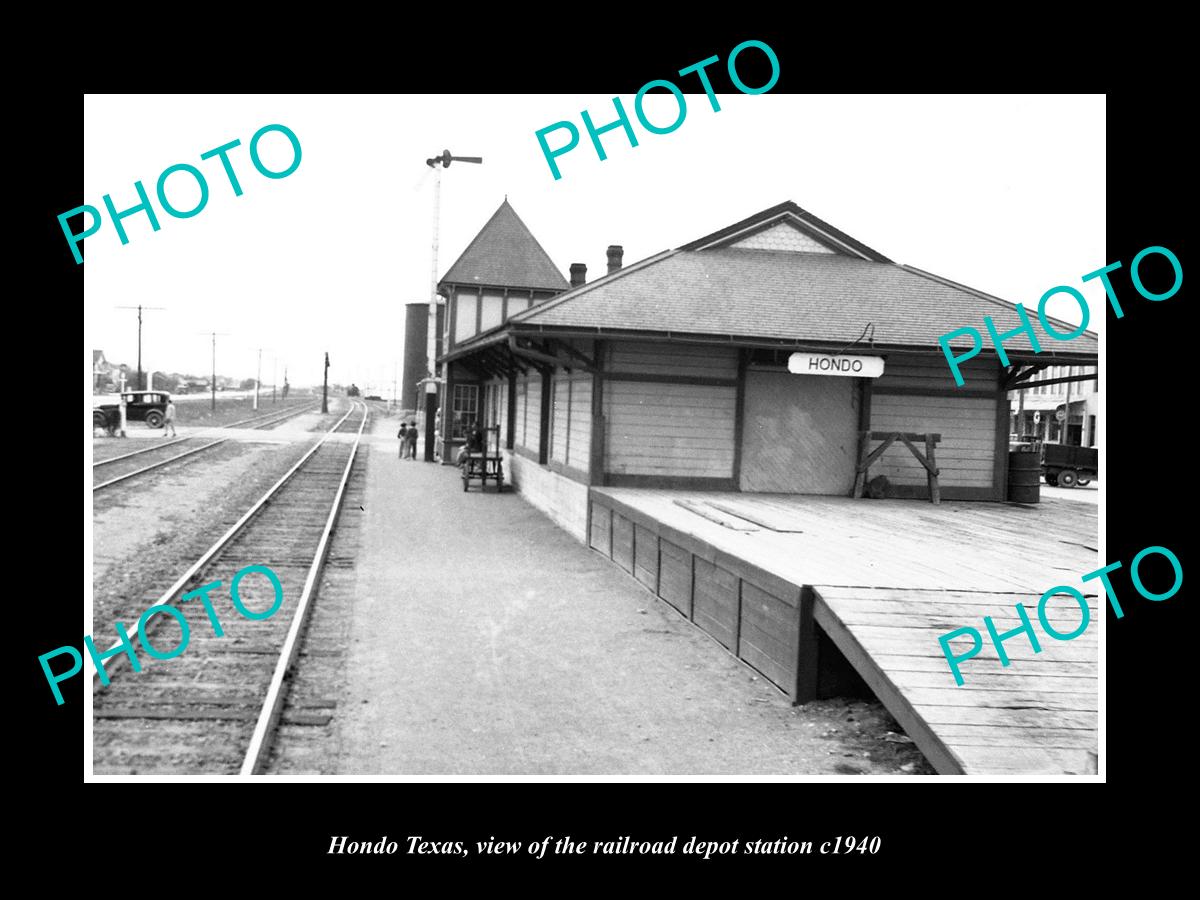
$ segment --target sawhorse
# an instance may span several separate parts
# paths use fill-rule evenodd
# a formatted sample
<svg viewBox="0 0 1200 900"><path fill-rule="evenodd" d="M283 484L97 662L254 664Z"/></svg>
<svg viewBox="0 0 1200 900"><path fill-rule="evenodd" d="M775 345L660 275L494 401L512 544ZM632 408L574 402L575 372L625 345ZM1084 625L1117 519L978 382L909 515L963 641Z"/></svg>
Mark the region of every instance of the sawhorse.
<svg viewBox="0 0 1200 900"><path fill-rule="evenodd" d="M869 466L876 462L894 441L899 440L907 447L927 471L927 478L931 500L934 505L940 504L940 491L935 456L935 448L942 436L937 433L921 434L911 433L863 431L860 434L860 460L856 470L853 497L857 499L862 497ZM883 441L874 451L868 451L872 440ZM914 442L924 442L925 451L924 455L918 450Z"/></svg>

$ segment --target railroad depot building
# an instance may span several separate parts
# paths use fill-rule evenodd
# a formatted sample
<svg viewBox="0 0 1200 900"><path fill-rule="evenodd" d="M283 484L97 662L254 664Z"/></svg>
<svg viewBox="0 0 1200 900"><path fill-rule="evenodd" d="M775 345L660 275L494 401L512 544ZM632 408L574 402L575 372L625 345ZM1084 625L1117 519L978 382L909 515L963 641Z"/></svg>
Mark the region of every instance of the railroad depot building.
<svg viewBox="0 0 1200 900"><path fill-rule="evenodd" d="M926 272L896 263L789 201L644 260L623 266L621 247L610 247L608 273L588 283L583 265L573 265L569 284L506 200L439 283L447 304L442 349L442 460L451 462L472 423L498 427L507 477L525 497L580 540L589 542L591 487L626 487L851 496L865 432L937 433L936 460L942 499L1005 501L1011 415L1009 390L1048 365L1096 367L1098 342L1090 331L1068 342L1038 334L1043 351L1036 355L1025 333L1004 340L1010 365L1002 365L983 328L986 314L1002 334L1021 325L1012 304ZM919 500L931 496L924 466L897 440L871 467L869 476L886 475L886 497ZM968 324L984 333L984 350L961 366L966 385L957 388L937 338ZM873 378L837 371L844 356L868 359ZM803 375L789 371L789 358L805 353ZM1063 333L1074 326L1050 320Z"/></svg>

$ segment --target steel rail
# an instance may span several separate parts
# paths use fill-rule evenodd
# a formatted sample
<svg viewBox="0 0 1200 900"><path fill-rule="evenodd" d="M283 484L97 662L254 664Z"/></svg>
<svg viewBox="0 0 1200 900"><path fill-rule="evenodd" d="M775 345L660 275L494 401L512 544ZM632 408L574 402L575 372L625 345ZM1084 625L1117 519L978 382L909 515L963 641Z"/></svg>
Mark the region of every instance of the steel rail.
<svg viewBox="0 0 1200 900"><path fill-rule="evenodd" d="M299 647L300 637L306 623L308 608L327 555L330 537L337 519L353 465L370 412L370 406L362 401L364 415L353 444L313 560L308 572L301 596L292 618L287 636L278 660L244 760L239 775L257 775L265 764L270 747L270 738L281 714L285 695L284 682L291 668Z"/></svg>
<svg viewBox="0 0 1200 900"><path fill-rule="evenodd" d="M229 543L256 513L282 488L354 411L353 404L350 410L305 453L302 457L211 546L151 605L174 605L177 596L188 583L225 545ZM106 654L123 646L120 640L109 647ZM115 662L128 656L115 656L110 658ZM100 672L98 668L93 677L99 679ZM112 676L106 665L105 669L106 675Z"/></svg>
<svg viewBox="0 0 1200 900"><path fill-rule="evenodd" d="M227 441L229 438L222 438L176 455L93 486L92 490L95 492L112 485L160 467L183 458L211 448Z"/></svg>
<svg viewBox="0 0 1200 900"><path fill-rule="evenodd" d="M194 438L194 434L189 436L179 437L165 443L158 443L148 447L110 458L93 462L93 469L111 463L134 456L158 450Z"/></svg>

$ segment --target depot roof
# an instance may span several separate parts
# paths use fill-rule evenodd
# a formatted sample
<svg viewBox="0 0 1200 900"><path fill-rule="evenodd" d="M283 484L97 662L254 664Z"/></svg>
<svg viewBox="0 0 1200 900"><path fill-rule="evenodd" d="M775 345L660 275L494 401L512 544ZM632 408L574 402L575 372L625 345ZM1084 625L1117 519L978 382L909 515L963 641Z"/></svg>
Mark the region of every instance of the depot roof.
<svg viewBox="0 0 1200 900"><path fill-rule="evenodd" d="M982 317L990 316L1001 334L1022 324L1013 303L912 267L896 264L788 201L675 250L661 252L515 315L499 331L566 333L589 335L664 335L671 339L714 337L735 341L804 342L887 347L939 348L938 337L966 325L980 331L985 351L993 351ZM1095 356L1098 352L1097 336L1089 331L1068 342L1046 336L1032 303L1027 311L1045 356ZM1004 340L1005 351L1028 356L1034 350L1025 332ZM1054 319L1048 320L1059 333L1072 333L1077 326ZM460 352L491 341L486 334L460 345ZM968 336L952 340L955 349L973 346Z"/></svg>

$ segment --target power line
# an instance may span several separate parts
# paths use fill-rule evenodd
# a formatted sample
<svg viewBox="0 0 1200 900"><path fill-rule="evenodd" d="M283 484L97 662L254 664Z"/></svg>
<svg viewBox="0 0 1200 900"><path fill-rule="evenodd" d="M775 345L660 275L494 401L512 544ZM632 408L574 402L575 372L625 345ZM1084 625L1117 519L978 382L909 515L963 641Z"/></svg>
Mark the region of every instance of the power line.
<svg viewBox="0 0 1200 900"><path fill-rule="evenodd" d="M113 308L124 309L136 309L138 313L137 365L138 377L138 390L145 390L146 386L144 381L142 367L142 313L143 309L150 310L164 310L167 308L152 306L147 306L140 305L136 306L116 306Z"/></svg>
<svg viewBox="0 0 1200 900"><path fill-rule="evenodd" d="M206 335L210 335L212 340L212 370L211 393L211 408L215 413L216 405L216 392L217 388L216 369L216 339L217 335L229 337L230 333L220 333L213 331L211 332L200 332L199 334Z"/></svg>

